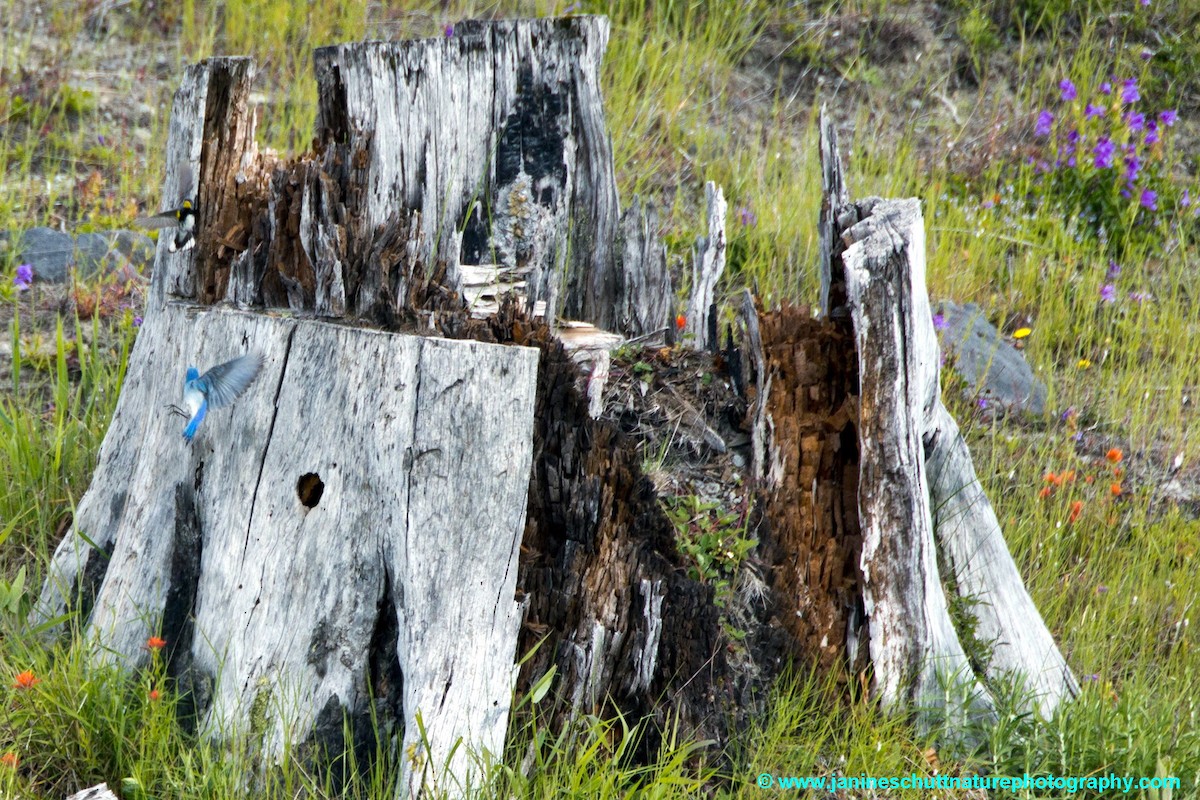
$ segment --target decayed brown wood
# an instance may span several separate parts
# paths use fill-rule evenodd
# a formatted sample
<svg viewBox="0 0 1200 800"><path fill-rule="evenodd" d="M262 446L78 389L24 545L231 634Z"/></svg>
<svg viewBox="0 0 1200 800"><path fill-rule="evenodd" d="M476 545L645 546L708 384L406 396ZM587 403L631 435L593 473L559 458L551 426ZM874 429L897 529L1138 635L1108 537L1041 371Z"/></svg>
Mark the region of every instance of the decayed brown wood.
<svg viewBox="0 0 1200 800"><path fill-rule="evenodd" d="M1047 714L1078 691L1076 681L1029 597L1004 542L993 510L978 482L959 429L941 402L937 346L924 279L925 239L918 201L849 200L837 151L835 128L823 109L821 124L821 154L825 186L821 217L822 309L838 324L852 321L861 373L861 405L858 419L862 466L859 507L863 532L862 583L876 689L886 702L902 707L940 707L950 718L986 712L991 704L990 688L1017 675L1026 682L1025 708ZM973 599L974 635L992 655L988 664L968 664L943 595L943 576L947 590ZM961 693L951 702L944 682L958 682ZM954 574L941 576L934 547Z"/></svg>
<svg viewBox="0 0 1200 800"><path fill-rule="evenodd" d="M808 308L790 306L761 317L761 337L766 369L757 384L771 386L761 409L770 422L763 451L769 451L772 464L755 466L765 516L760 557L770 566L768 581L775 596L775 624L787 632L795 657L841 675L851 674L845 667L848 643L863 636L859 565L861 541L858 519L858 455L855 406L858 380L853 341L842 326L812 318ZM848 662L855 668L863 666L853 657ZM756 406L758 389L749 398Z"/></svg>
<svg viewBox="0 0 1200 800"><path fill-rule="evenodd" d="M586 398L578 389L578 374L572 358L544 324L530 327L519 319L493 322L500 340L541 347L535 417L533 468L519 582L527 608L518 652L534 654L521 666L520 688L556 667L555 702L539 706L539 718L561 727L583 714L619 711L631 720L649 716L661 725L644 745L653 753L654 734L678 723L683 736L725 743L739 677L726 661L727 646L710 588L688 578L674 540L674 533L647 478L639 471L640 455L611 426L591 419Z"/></svg>

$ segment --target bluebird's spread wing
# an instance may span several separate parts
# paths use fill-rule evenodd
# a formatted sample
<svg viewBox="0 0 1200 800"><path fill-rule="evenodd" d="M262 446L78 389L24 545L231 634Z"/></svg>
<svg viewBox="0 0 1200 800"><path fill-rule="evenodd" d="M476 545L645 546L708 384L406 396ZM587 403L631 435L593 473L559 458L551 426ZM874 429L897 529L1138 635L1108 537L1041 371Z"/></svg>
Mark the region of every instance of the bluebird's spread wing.
<svg viewBox="0 0 1200 800"><path fill-rule="evenodd" d="M246 390L256 377L263 363L262 355L252 352L212 368L199 378L196 386L204 393L208 406L221 407L230 404Z"/></svg>

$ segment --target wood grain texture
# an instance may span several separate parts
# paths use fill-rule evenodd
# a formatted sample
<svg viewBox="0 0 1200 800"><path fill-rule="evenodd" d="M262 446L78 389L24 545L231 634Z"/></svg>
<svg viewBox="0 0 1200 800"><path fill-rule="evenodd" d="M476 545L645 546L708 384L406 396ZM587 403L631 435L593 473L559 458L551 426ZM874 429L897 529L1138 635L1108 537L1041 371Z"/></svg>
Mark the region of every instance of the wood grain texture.
<svg viewBox="0 0 1200 800"><path fill-rule="evenodd" d="M415 756L405 767L448 764L453 780L466 780L471 768L463 748L450 760L456 741L497 754L502 750L513 683L519 606L514 598L531 458L536 350L406 336L316 322L170 304L141 331L98 473L79 507L74 528L58 549L40 608L43 619L64 608L91 570L100 576L88 634L111 657L133 668L147 663L149 636L166 638L169 669L192 693L196 717L208 732L249 731L269 758L279 755L285 742L340 748L343 711L354 725L369 725L372 696L385 717L391 703ZM162 410L165 403L178 402L184 366L217 364L251 348L265 355L264 371L234 407L210 412L191 447L179 436L184 422ZM418 745L417 714L428 732L429 753ZM108 560L90 551L89 539L112 551ZM418 769L405 780L414 787L431 778Z"/></svg>
<svg viewBox="0 0 1200 800"><path fill-rule="evenodd" d="M868 622L875 687L884 705L923 709L942 708L954 721L990 711L990 697L976 679L952 623L938 573L922 435L925 414L938 401L936 341L925 286L925 245L923 220L917 200L881 201L873 205L871 214L844 234L848 246L843 254L847 292L852 314L859 363L860 399L858 426L861 467L859 479L859 514L863 540L860 565L863 577L862 595ZM942 686L948 681L962 684L962 708L949 708Z"/></svg>
<svg viewBox="0 0 1200 800"><path fill-rule="evenodd" d="M457 265L494 263L529 268L530 306L545 300L551 320L560 311L591 321L596 296L611 296L588 283L595 276L615 280L611 266L618 211L610 141L604 124L598 74L609 31L605 18L581 16L572 18L459 23L453 37L406 42L355 43L319 49L314 57L320 94L316 138L339 148L360 176L352 179L345 199L350 265L360 262L357 252L401 207L420 213L420 259L445 263L447 286L458 288ZM376 300L368 294L358 294L359 308L370 308ZM349 274L346 286L360 286L358 275Z"/></svg>
<svg viewBox="0 0 1200 800"><path fill-rule="evenodd" d="M1014 674L1023 675L1039 713L1048 718L1060 704L1079 695L1079 685L1035 605L1012 558L994 510L978 480L969 451L955 420L939 401L925 425L927 446L926 466L929 480L934 527L940 549L952 571L959 594L979 601L972 607L977 624L975 634L981 642L992 642L992 656L986 668L987 677L999 682ZM1025 711L1034 711L1033 701L1025 703Z"/></svg>
<svg viewBox="0 0 1200 800"><path fill-rule="evenodd" d="M631 337L642 337L662 333L662 341L673 342L675 296L667 261L666 247L658 231L658 214L652 203L646 203L636 196L621 217L618 234L617 280L605 282L608 292L597 299L597 326L612 329Z"/></svg>
<svg viewBox="0 0 1200 800"><path fill-rule="evenodd" d="M821 106L819 121L819 152L822 171L822 200L818 219L819 237L819 257L818 266L820 282L819 309L823 315L829 316L833 308L845 306L845 277L833 266L840 263L840 256L846 245L840 238L841 227L838 221L850 203L849 192L845 182L844 171L841 161L836 129L825 105Z"/></svg>
<svg viewBox="0 0 1200 800"><path fill-rule="evenodd" d="M692 345L695 349L716 352L718 342L713 306L717 284L725 268L726 240L726 216L727 206L721 187L710 181L705 185L707 235L698 242L693 254L692 284L686 322L686 332L692 336Z"/></svg>

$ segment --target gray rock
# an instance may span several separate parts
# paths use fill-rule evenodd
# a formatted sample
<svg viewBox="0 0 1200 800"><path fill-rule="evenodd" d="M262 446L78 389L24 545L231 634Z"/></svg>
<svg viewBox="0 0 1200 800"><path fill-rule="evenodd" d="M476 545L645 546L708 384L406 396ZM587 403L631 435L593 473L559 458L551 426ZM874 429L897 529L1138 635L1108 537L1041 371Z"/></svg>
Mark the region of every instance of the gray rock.
<svg viewBox="0 0 1200 800"><path fill-rule="evenodd" d="M93 277L104 269L110 249L109 242L102 233L85 233L77 236L74 243L74 262L78 278L88 279Z"/></svg>
<svg viewBox="0 0 1200 800"><path fill-rule="evenodd" d="M29 264L33 269L35 280L46 282L63 282L67 280L74 253L74 241L70 235L50 228L36 227L27 231L19 237L19 254L16 262L23 264Z"/></svg>
<svg viewBox="0 0 1200 800"><path fill-rule="evenodd" d="M19 239L18 263L27 263L32 267L36 281L56 283L66 282L73 267L80 278L88 279L101 274L118 273L130 270L136 273L147 273L153 262L155 251L154 241L144 234L136 231L121 230L81 234L74 238L68 234L45 227L36 227L25 232Z"/></svg>
<svg viewBox="0 0 1200 800"><path fill-rule="evenodd" d="M126 264L136 272L147 275L151 272L156 252L156 246L154 241L143 232L131 230L118 230L104 234L110 237L110 248L109 258L115 268Z"/></svg>
<svg viewBox="0 0 1200 800"><path fill-rule="evenodd" d="M988 320L982 309L976 304L959 305L949 301L939 301L933 310L943 315L946 324L938 333L947 364L963 377L973 395L985 400L989 409L1019 411L1038 416L1045 414L1047 387L1036 377L1024 357Z"/></svg>

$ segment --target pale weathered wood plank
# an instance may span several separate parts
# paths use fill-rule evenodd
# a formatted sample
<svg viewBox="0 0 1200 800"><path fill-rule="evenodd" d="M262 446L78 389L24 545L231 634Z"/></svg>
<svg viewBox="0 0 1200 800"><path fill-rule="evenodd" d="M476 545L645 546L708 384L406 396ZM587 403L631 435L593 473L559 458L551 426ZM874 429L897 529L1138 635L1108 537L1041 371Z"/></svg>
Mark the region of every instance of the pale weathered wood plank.
<svg viewBox="0 0 1200 800"><path fill-rule="evenodd" d="M859 359L861 393L858 425L861 460L859 508L863 538L861 558L864 603L870 631L870 652L876 688L884 705L943 710L953 719L991 708L989 695L976 679L952 624L938 573L921 431L926 412L937 399L937 350L925 285L925 245L923 221L918 200L883 201L874 205L872 214L845 233L848 246L843 255L846 283ZM962 684L963 692L949 702L943 687L948 681Z"/></svg>
<svg viewBox="0 0 1200 800"><path fill-rule="evenodd" d="M363 725L379 695L379 663L395 663L404 683L389 688L402 712L406 743L417 744L419 714L433 750L405 766L436 765L437 772L416 771L412 780L466 781L473 767L464 750L448 760L458 740L476 752L501 753L511 697L519 612L514 588L529 478L537 354L532 349L406 336L305 320L169 304L144 329L133 354L117 417L103 447L102 468L80 505L75 527L58 550L40 608L41 619L63 611L90 562L102 575L88 633L108 656L135 668L149 661L148 637L166 638L170 671L182 679L205 729L212 735L252 732L268 758L278 757L286 740L341 747L342 712ZM185 422L162 408L180 397L183 371L190 362L204 369L250 349L264 355L264 369L233 407L211 410L190 446L180 435ZM88 539L111 547L110 560L91 554ZM267 728L253 731L255 709L264 709Z"/></svg>
<svg viewBox="0 0 1200 800"><path fill-rule="evenodd" d="M686 320L686 332L692 336L692 347L715 352L718 345L712 308L715 298L716 286L725 268L726 238L725 222L727 206L721 187L710 181L705 185L707 235L698 242L693 255L692 285Z"/></svg>
<svg viewBox="0 0 1200 800"><path fill-rule="evenodd" d="M1048 717L1060 703L1076 697L1080 686L1037 609L1010 554L994 510L976 476L970 453L955 420L939 401L925 425L931 443L926 460L935 532L939 545L953 572L958 593L977 601L971 608L976 620L975 636L992 645L992 656L987 666L987 677L1000 682L1014 675L1022 675L1041 714Z"/></svg>

